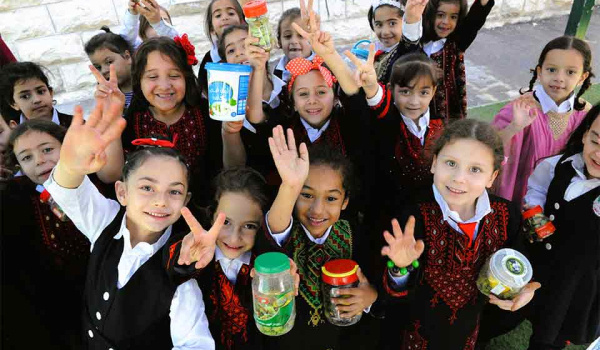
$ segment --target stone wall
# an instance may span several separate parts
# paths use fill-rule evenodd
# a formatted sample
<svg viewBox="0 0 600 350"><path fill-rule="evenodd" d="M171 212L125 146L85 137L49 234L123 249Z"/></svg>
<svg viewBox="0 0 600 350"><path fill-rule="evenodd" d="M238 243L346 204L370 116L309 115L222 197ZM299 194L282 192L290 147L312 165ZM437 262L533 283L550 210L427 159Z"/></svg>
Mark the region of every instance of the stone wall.
<svg viewBox="0 0 600 350"><path fill-rule="evenodd" d="M100 26L107 25L116 33L120 29L121 17L126 8L128 0L0 0L0 33L17 58L22 61L30 60L46 66L51 71L51 80L56 92L55 97L59 104L68 104L91 99L95 81L87 69L89 63L83 49L84 43L97 33ZM365 37L372 37L372 33L366 20L366 14L371 0L317 0L315 7L322 16L324 29L331 32L339 43L349 43ZM522 21L528 21L568 13L573 0L496 0L496 4L488 20L487 28ZM173 18L173 23L180 33L188 33L200 59L209 48L209 44L204 34L204 14L209 0L158 0L162 5L168 8ZM282 11L298 4L297 0L269 0L269 10L272 23L276 23Z"/></svg>

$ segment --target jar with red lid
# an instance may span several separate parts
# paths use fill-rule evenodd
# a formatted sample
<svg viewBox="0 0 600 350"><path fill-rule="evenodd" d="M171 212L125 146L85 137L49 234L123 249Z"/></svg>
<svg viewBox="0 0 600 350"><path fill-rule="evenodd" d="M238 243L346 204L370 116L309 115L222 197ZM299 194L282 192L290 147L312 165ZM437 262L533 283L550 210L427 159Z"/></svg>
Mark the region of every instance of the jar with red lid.
<svg viewBox="0 0 600 350"><path fill-rule="evenodd" d="M327 262L322 268L322 282L323 308L326 319L331 323L338 326L348 326L356 323L362 318L362 313L350 318L342 317L340 312L336 309L336 305L331 298L344 298L345 296L339 294L339 289L354 288L358 287L359 283L357 272L359 266L355 261L348 259L337 259Z"/></svg>
<svg viewBox="0 0 600 350"><path fill-rule="evenodd" d="M522 215L525 222L523 229L526 236L529 241L533 243L535 241L541 241L551 235L556 231L555 227L549 218L544 215L541 206L537 205L525 211Z"/></svg>
<svg viewBox="0 0 600 350"><path fill-rule="evenodd" d="M51 210L61 221L66 222L69 220L68 216L67 216L57 203L53 200L50 194L47 190L44 190L40 195L40 200L41 202L49 205L51 209Z"/></svg>
<svg viewBox="0 0 600 350"><path fill-rule="evenodd" d="M265 0L253 0L246 3L243 7L243 11L246 18L246 22L248 23L250 35L259 39L259 43L256 44L268 52L272 49L272 37L267 8L267 4Z"/></svg>

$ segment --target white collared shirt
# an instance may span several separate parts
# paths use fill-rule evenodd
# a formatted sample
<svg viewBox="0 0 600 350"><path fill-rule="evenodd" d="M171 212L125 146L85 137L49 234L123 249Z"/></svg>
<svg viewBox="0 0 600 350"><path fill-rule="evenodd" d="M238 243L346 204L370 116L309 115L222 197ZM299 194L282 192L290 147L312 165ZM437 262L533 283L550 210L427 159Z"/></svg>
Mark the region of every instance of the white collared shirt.
<svg viewBox="0 0 600 350"><path fill-rule="evenodd" d="M434 54L442 50L447 40L448 39L444 38L435 41L431 41L423 45L423 50L426 54L429 57Z"/></svg>
<svg viewBox="0 0 600 350"><path fill-rule="evenodd" d="M79 230L89 239L92 247L104 230L114 220L120 209L119 202L105 198L92 183L86 175L79 188L71 189L63 188L55 182L53 177L55 168L44 185L54 200L68 216ZM174 349L214 349L215 345L209 330L202 294L194 278L178 286L172 300L170 310L170 330ZM115 235L114 239L124 238L124 247L118 266L118 280L117 285L119 289L126 285L135 272L156 253L159 252L168 239L171 233L170 225L156 243L152 244L141 242L132 248L129 231L126 226L126 214L121 223L119 232Z"/></svg>
<svg viewBox="0 0 600 350"><path fill-rule="evenodd" d="M427 127L429 126L430 118L430 112L428 107L426 112L418 119L418 126L412 118L405 117L402 113L401 115L402 119L410 132L418 138L423 146L425 139L425 135L427 131Z"/></svg>
<svg viewBox="0 0 600 350"><path fill-rule="evenodd" d="M268 101L263 101L263 102L268 104L271 108L275 109L276 108L280 105L280 101L279 96L284 86L286 86L286 82L281 79L274 74L271 74L271 80L273 85L273 89L271 93L270 97Z"/></svg>
<svg viewBox="0 0 600 350"><path fill-rule="evenodd" d="M534 92L539 101L542 108L543 113L546 114L551 111L559 113L565 113L571 111L574 105L575 101L575 93L573 92L569 98L563 102L558 107L555 102L546 92L542 85L536 85L534 88Z"/></svg>
<svg viewBox="0 0 600 350"><path fill-rule="evenodd" d="M211 47L210 51L210 55L212 62L217 63L221 61L222 59L219 54L218 49L217 41L213 41L213 45Z"/></svg>
<svg viewBox="0 0 600 350"><path fill-rule="evenodd" d="M250 250L244 253L236 259L230 259L225 256L218 246L217 246L215 250L215 259L220 265L224 273L230 282L235 285L238 275L240 270L243 265L250 265L251 255Z"/></svg>
<svg viewBox="0 0 600 350"><path fill-rule="evenodd" d="M542 160L536 167L528 180L527 189L527 193L524 199L525 203L532 206L539 205L543 208L545 205L549 187L555 175L555 169L562 155L558 155ZM563 163L570 162L576 173L572 179L564 194L564 200L568 202L600 186L600 179L596 178L588 179L585 173L585 163L581 153L578 153L564 160Z"/></svg>
<svg viewBox="0 0 600 350"><path fill-rule="evenodd" d="M273 233L270 228L268 219L269 211L265 216L265 220L267 228L269 233L280 247L283 247L283 245L287 240L289 238L294 221L293 217L290 217L290 223L284 231L280 233ZM323 235L322 237L318 238L313 237L308 229L302 224L300 224L310 241L316 244L324 244L328 237L332 228L332 226L329 227Z"/></svg>
<svg viewBox="0 0 600 350"><path fill-rule="evenodd" d="M310 141L312 143L316 140L321 136L323 132L325 132L330 124L331 119L328 119L326 123L319 129L314 128L307 123L304 119L300 118L300 120L306 131Z"/></svg>
<svg viewBox="0 0 600 350"><path fill-rule="evenodd" d="M127 9L122 19L123 27L119 33L119 35L125 39L132 47L135 51L143 42L139 35L139 15L133 15ZM178 31L172 26L161 19L157 24L150 24L151 26L156 32L158 36L164 36L172 38L172 39L179 35Z"/></svg>
<svg viewBox="0 0 600 350"><path fill-rule="evenodd" d="M402 35L411 42L415 42L421 39L423 30L422 27L422 19L415 23L410 24L406 23L404 16L402 19ZM398 44L394 45L390 47L386 47L380 42L376 42L376 50L380 50L387 53L393 50Z"/></svg>
<svg viewBox="0 0 600 350"><path fill-rule="evenodd" d="M286 85L290 80L291 76L291 73L285 68L287 64L290 60L284 55L279 61L276 67L275 66L275 70L281 70L282 72L282 79ZM316 54L315 53L311 51L311 55L305 59L312 61L314 58Z"/></svg>
<svg viewBox="0 0 600 350"><path fill-rule="evenodd" d="M60 125L60 121L58 116L58 112L56 108L53 108L53 111L52 122L58 125ZM20 116L20 124L21 124L29 120L22 114Z"/></svg>

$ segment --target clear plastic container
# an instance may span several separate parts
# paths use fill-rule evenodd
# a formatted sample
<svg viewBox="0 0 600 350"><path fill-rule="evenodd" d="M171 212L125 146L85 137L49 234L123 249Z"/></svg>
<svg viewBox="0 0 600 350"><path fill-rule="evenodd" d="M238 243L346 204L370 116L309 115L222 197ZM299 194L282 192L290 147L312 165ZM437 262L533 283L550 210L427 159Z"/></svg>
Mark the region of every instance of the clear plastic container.
<svg viewBox="0 0 600 350"><path fill-rule="evenodd" d="M290 263L288 257L282 253L270 252L258 256L255 261L255 276L252 282L254 314L254 318L258 329L262 333L269 336L279 336L287 333L293 328L296 314L295 307L295 301L294 280L290 273Z"/></svg>
<svg viewBox="0 0 600 350"><path fill-rule="evenodd" d="M267 8L267 4L265 0L253 0L246 3L243 7L243 11L249 26L249 33L254 37L260 40L258 44L263 49L268 52L272 49L272 37Z"/></svg>
<svg viewBox="0 0 600 350"><path fill-rule="evenodd" d="M50 194L47 190L44 190L40 195L40 200L41 202L49 205L51 209L51 210L61 221L66 222L69 220L68 216L67 216L57 203L53 200Z"/></svg>
<svg viewBox="0 0 600 350"><path fill-rule="evenodd" d="M533 271L530 263L524 255L517 251L509 248L505 248L498 251L490 257L482 268L480 272L476 283L479 290L485 295L494 294L499 298L505 300L512 299L531 280Z"/></svg>
<svg viewBox="0 0 600 350"><path fill-rule="evenodd" d="M338 259L327 262L322 268L322 282L323 308L326 319L331 323L337 326L348 326L356 323L362 318L362 313L350 318L346 318L341 316L340 312L336 310L336 305L333 303L332 298L344 298L345 296L338 295L339 289L352 288L356 288L359 284L357 273L358 265L355 261L347 259Z"/></svg>
<svg viewBox="0 0 600 350"><path fill-rule="evenodd" d="M555 227L548 217L545 216L542 208L538 205L522 213L522 215L525 222L523 229L527 239L531 242L537 241L541 241L554 233L556 229Z"/></svg>

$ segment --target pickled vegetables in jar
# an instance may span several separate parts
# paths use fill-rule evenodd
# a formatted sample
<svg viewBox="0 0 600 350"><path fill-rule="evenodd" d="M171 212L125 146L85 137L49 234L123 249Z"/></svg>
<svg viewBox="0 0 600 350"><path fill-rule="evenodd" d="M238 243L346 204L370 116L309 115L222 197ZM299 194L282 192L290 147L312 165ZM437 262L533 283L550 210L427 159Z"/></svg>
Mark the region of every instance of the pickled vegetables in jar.
<svg viewBox="0 0 600 350"><path fill-rule="evenodd" d="M525 222L523 229L527 239L532 243L535 241L541 241L554 233L556 229L550 219L544 215L542 208L539 205L526 210L522 215Z"/></svg>
<svg viewBox="0 0 600 350"><path fill-rule="evenodd" d="M268 52L272 49L272 40L271 29L268 14L266 0L253 0L246 3L243 7L243 11L249 26L249 32L251 36L259 39L259 43L256 44Z"/></svg>
<svg viewBox="0 0 600 350"><path fill-rule="evenodd" d="M484 295L488 296L492 294L496 295L499 299L509 300L515 297L521 290L532 279L532 266L526 257L518 251L509 248L505 248L497 251L486 261L479 274L476 284L478 288Z"/></svg>

